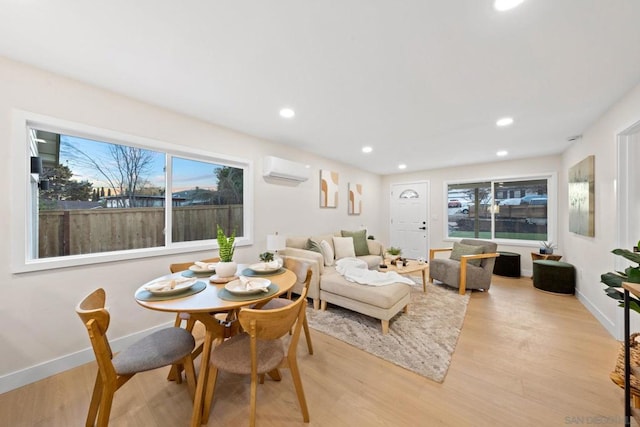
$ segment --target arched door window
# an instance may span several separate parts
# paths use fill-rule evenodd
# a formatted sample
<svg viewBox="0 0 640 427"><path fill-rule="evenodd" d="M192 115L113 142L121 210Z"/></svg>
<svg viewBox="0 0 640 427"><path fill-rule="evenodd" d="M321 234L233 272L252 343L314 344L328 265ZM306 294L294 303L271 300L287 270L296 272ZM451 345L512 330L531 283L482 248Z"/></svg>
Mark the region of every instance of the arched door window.
<svg viewBox="0 0 640 427"><path fill-rule="evenodd" d="M419 193L414 190L410 189L409 189L402 191L400 195L399 196L400 199L408 199L419 198Z"/></svg>

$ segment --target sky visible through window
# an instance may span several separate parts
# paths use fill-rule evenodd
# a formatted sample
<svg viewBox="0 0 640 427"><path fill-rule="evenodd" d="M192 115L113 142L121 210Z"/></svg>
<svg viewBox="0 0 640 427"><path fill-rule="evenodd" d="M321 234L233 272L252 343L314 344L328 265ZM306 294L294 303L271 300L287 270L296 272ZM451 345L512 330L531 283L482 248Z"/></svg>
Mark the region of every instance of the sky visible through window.
<svg viewBox="0 0 640 427"><path fill-rule="evenodd" d="M65 165L71 169L74 180L90 182L94 188L110 187L103 174L98 171L94 162L112 170L117 168L116 163L110 151L113 144L67 135L60 135L60 164ZM216 190L217 184L216 172L221 166L212 163L174 157L172 164L172 171L173 175L172 186L173 192L193 189L197 187L203 189ZM164 153L146 150L149 154L150 160L144 174L145 184L159 188L165 188L165 157Z"/></svg>

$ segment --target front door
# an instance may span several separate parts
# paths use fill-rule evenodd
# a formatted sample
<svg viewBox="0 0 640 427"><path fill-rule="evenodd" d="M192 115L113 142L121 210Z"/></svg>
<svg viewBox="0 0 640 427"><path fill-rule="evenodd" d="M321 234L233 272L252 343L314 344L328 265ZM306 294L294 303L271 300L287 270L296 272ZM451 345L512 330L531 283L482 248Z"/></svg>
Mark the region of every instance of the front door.
<svg viewBox="0 0 640 427"><path fill-rule="evenodd" d="M413 259L421 258L428 259L428 181L397 184L391 185L391 203L390 246L401 248L403 257Z"/></svg>

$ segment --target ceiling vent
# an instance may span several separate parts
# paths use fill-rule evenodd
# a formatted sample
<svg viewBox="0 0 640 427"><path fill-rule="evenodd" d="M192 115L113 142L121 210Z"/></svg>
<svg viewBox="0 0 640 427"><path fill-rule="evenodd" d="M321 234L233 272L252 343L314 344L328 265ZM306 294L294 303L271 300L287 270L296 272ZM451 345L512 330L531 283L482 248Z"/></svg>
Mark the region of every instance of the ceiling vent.
<svg viewBox="0 0 640 427"><path fill-rule="evenodd" d="M303 182L309 179L310 174L309 168L302 164L272 156L265 156L263 164L264 168L263 173L264 177L274 178L291 181L299 182Z"/></svg>

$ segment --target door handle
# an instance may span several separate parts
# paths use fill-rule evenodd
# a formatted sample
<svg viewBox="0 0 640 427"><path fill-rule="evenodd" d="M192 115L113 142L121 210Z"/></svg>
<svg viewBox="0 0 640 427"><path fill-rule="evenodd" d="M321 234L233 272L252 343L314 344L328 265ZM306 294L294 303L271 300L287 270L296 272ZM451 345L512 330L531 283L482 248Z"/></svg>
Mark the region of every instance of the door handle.
<svg viewBox="0 0 640 427"><path fill-rule="evenodd" d="M419 227L420 230L426 230L426 227Z"/></svg>

